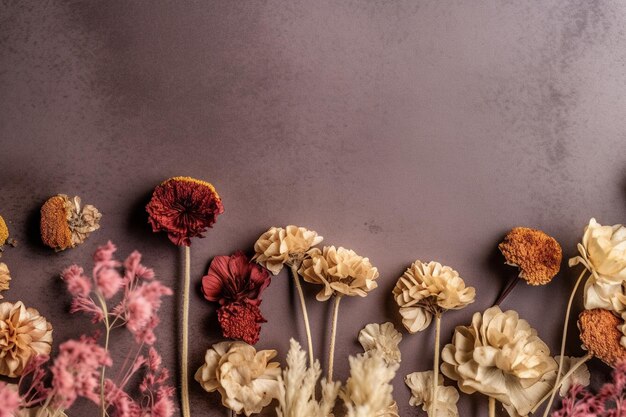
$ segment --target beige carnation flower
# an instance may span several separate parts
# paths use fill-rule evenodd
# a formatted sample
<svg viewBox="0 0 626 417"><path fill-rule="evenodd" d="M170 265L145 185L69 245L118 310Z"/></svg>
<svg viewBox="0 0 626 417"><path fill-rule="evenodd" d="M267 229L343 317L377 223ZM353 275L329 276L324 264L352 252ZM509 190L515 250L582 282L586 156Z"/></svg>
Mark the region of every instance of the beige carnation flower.
<svg viewBox="0 0 626 417"><path fill-rule="evenodd" d="M474 313L471 326L458 326L455 330L452 343L445 346L442 352L442 371L447 377L456 380L461 391L468 394L478 391L501 402L511 416L526 416L535 404L551 390L558 363L550 356L549 348L537 335L536 331L513 310L502 312L497 305L488 309L483 313Z"/></svg>
<svg viewBox="0 0 626 417"><path fill-rule="evenodd" d="M616 283L620 283L626 280L626 227L619 224L612 226L601 226L593 217L585 229L582 242L578 244L579 256L569 259L569 265L573 266L581 263L592 273L595 279Z"/></svg>
<svg viewBox="0 0 626 417"><path fill-rule="evenodd" d="M393 387L391 383L399 366L398 364L388 365L380 354L374 353L367 355L363 354L349 358L350 368L350 376L340 394L347 409L347 417L390 417L397 416L397 407L392 396Z"/></svg>
<svg viewBox="0 0 626 417"><path fill-rule="evenodd" d="M276 275L280 272L285 264L299 266L309 250L314 246L320 243L324 239L314 231L301 227L290 225L285 228L273 227L261 235L254 245L255 253L253 260L260 264Z"/></svg>
<svg viewBox="0 0 626 417"><path fill-rule="evenodd" d="M360 331L358 339L363 348L366 353L371 352L376 352L380 353L385 361L389 364L401 363L401 353L398 346L402 339L401 333L397 331L392 323L387 322L382 324L375 323L371 323L367 325Z"/></svg>
<svg viewBox="0 0 626 417"><path fill-rule="evenodd" d="M334 295L360 296L365 297L367 293L377 287L376 279L379 275L377 268L373 267L368 258L361 257L353 251L341 247L337 248L332 246L324 247L322 251L316 248L311 249L308 253L310 257L304 260L299 272L307 283L308 282L325 286L315 297L320 301L325 301Z"/></svg>
<svg viewBox="0 0 626 417"><path fill-rule="evenodd" d="M51 350L52 336L52 326L35 308L26 308L22 302L18 301L17 303L4 302L0 304L0 374L12 377L16 377L21 375L26 364L33 355L49 354Z"/></svg>
<svg viewBox="0 0 626 417"><path fill-rule="evenodd" d="M437 390L437 400L434 410L434 415L430 415L432 409L433 393L433 378L434 372L432 371L416 372L410 374L405 377L405 383L410 388L412 395L409 402L410 406L417 406L421 405L424 411L429 413L429 417L459 417L457 405L459 398L459 392L453 387L443 385L443 378L438 378L439 386Z"/></svg>
<svg viewBox="0 0 626 417"><path fill-rule="evenodd" d="M403 318L403 324L409 332L413 333L424 330L431 323L433 315L452 309L460 309L473 302L475 298L475 289L471 287L466 287L465 282L460 277L457 271L447 266L443 266L437 262L424 263L418 260L413 263L399 279L393 290L393 294L397 303L400 307L400 313Z"/></svg>
<svg viewBox="0 0 626 417"><path fill-rule="evenodd" d="M10 274L8 267L5 263L0 262L0 292L5 291L9 289L9 283L11 279ZM0 293L0 299L4 298L3 297Z"/></svg>
<svg viewBox="0 0 626 417"><path fill-rule="evenodd" d="M255 348L244 342L236 341L234 342L222 342L214 345L206 352L204 365L198 369L195 375L196 381L208 392L219 391L222 398L222 404L237 413L245 413L247 417L254 413L258 413L274 399L279 396L279 382L280 368L278 362L268 362L278 354L275 350L262 350L257 352Z"/></svg>

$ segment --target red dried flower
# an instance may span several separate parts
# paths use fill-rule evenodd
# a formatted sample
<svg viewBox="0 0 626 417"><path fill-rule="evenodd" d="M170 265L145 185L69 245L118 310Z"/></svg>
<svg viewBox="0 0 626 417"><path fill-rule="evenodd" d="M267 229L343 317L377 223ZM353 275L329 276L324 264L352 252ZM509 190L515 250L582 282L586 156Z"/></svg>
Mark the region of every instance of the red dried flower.
<svg viewBox="0 0 626 417"><path fill-rule="evenodd" d="M203 233L216 222L216 216L224 212L222 201L212 184L188 177L174 177L167 180L155 188L151 200L146 207L149 216L149 220L154 232L163 231L167 232L170 240L177 245L190 246L192 237L204 237Z"/></svg>
<svg viewBox="0 0 626 417"><path fill-rule="evenodd" d="M229 304L235 302L246 302L257 305L261 302L260 297L262 292L271 282L269 271L254 262L251 262L242 251L238 251L230 256L216 256L211 263L207 275L202 278L202 290L205 297L208 301L218 302L222 305Z"/></svg>
<svg viewBox="0 0 626 417"><path fill-rule="evenodd" d="M257 341L258 343L261 328L260 324L266 322L261 313L258 305L247 302L236 302L225 305L218 309L218 320L222 329L223 336L227 338L240 339L253 346Z"/></svg>

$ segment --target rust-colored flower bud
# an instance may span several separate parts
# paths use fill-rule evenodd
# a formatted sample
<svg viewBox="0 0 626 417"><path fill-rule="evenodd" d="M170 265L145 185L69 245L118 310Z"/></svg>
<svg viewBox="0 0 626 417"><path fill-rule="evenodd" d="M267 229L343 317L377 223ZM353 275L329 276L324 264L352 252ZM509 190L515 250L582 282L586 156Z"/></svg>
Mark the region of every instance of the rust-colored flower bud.
<svg viewBox="0 0 626 417"><path fill-rule="evenodd" d="M580 337L585 348L594 356L611 366L614 368L617 362L626 360L626 349L619 343L623 333L617 328L624 323L621 319L608 310L600 309L595 309L591 310L585 310L579 315L578 326L580 330Z"/></svg>

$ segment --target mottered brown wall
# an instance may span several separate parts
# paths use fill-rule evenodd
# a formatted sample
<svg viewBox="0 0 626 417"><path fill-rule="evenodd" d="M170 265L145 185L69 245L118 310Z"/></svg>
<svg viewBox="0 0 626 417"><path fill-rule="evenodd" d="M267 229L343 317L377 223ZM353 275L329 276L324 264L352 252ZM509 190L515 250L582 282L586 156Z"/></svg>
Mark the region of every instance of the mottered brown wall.
<svg viewBox="0 0 626 417"><path fill-rule="evenodd" d="M154 186L167 177L186 174L213 182L222 196L226 210L206 239L194 241L192 249L193 292L191 363L194 371L202 362L205 349L220 339L213 306L202 299L197 286L212 256L250 248L257 237L271 225L298 224L317 230L328 244L343 245L369 257L380 270L379 288L366 298L343 301L338 341L336 375L344 380L348 373L347 355L360 352L355 336L366 323L392 321L401 326L390 292L397 278L414 259L439 261L457 269L468 284L477 287L476 304L444 316L443 343L449 341L455 325L468 323L473 312L490 307L502 285L515 272L503 266L495 246L511 226L522 225L542 228L562 242L567 260L591 215L603 223L626 223L626 5L619 0L573 1L366 1L26 1L2 0L0 7L0 210L20 244L2 257L13 272L12 288L5 297L38 308L54 325L55 344L92 329L86 318L67 314L69 299L57 277L61 269L74 262L89 266L94 248L110 239L119 245L121 256L138 248L163 281L178 288L180 254L164 235L151 234L143 208ZM77 194L103 212L102 228L81 247L57 254L43 247L38 238L38 209L47 197L57 193ZM502 307L517 309L539 332L554 351L558 347L564 306L575 273L565 268L547 288L518 287ZM258 348L277 348L283 361L290 337L305 338L291 284L285 273L273 279L261 309L267 319ZM408 405L409 393L402 380L406 373L431 368L433 329L414 335L403 334L403 359L394 390L403 417L419 413ZM158 344L170 368L176 369L178 296L164 306ZM331 305L314 302L315 287L307 289L317 354L325 358ZM224 415L217 394L207 394L192 382L192 407L194 416ZM463 417L486 415L485 398L463 396L459 406ZM130 341L114 336L114 358L124 357ZM608 368L593 362L595 384L604 379ZM579 353L575 325L570 352ZM84 404L79 404L73 416L88 415Z"/></svg>

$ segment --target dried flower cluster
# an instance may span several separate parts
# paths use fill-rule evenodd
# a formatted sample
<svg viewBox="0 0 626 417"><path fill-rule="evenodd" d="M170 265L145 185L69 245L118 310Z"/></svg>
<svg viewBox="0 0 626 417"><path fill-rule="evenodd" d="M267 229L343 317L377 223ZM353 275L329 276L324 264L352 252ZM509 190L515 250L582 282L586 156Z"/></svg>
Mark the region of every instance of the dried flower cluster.
<svg viewBox="0 0 626 417"><path fill-rule="evenodd" d="M10 286L10 282L11 278L10 273L8 266L4 263L0 262L0 292L8 290ZM4 298L3 297L0 293L0 299Z"/></svg>
<svg viewBox="0 0 626 417"><path fill-rule="evenodd" d="M392 323L387 322L382 324L375 323L371 323L365 326L360 332L358 338L359 342L366 353L375 353L380 354L387 364L396 364L401 362L401 353L399 349L399 344L402 339L401 333L396 330Z"/></svg>
<svg viewBox="0 0 626 417"><path fill-rule="evenodd" d="M218 391L221 395L223 405L237 413L245 413L247 417L254 413L258 413L274 399L279 397L280 385L278 381L280 373L280 365L276 362L270 362L278 353L273 350L262 350L257 352L253 347L243 342L236 341L234 342L222 342L214 345L206 352L204 364L198 370L195 375L196 381L208 392Z"/></svg>
<svg viewBox="0 0 626 417"><path fill-rule="evenodd" d="M273 227L261 235L254 245L255 254L253 258L256 262L268 269L273 275L277 275L282 269L284 265L290 266L294 265L299 267L303 259L307 256L307 252L314 246L320 243L324 239L314 231L309 230L303 227L290 225L285 228L277 227Z"/></svg>
<svg viewBox="0 0 626 417"><path fill-rule="evenodd" d="M433 400L433 381L434 371L426 371L424 372L415 372L410 374L405 377L405 383L410 388L412 395L409 402L410 406L417 406L422 405L423 410L429 413L429 417L459 417L457 405L459 398L459 394L455 387L443 386L443 379L438 379L437 399ZM435 405L432 401L436 401Z"/></svg>
<svg viewBox="0 0 626 417"><path fill-rule="evenodd" d="M202 279L202 291L207 300L219 303L218 318L224 337L244 340L250 344L254 344L259 340L261 324L265 322L259 307L261 303L261 294L271 281L268 270L250 261L241 250L230 256L217 256L212 260L207 274Z"/></svg>
<svg viewBox="0 0 626 417"><path fill-rule="evenodd" d="M426 329L431 323L433 316L447 310L460 309L473 302L475 298L475 289L471 287L466 287L465 282L460 277L458 272L448 266L444 266L437 262L424 263L416 260L399 279L393 290L394 297L400 308L400 313L403 318L403 324L409 332L414 333Z"/></svg>
<svg viewBox="0 0 626 417"><path fill-rule="evenodd" d="M505 258L507 264L514 266L519 267L519 277L523 279L530 285L544 285L550 282L555 275L559 272L562 258L562 249L558 242L552 237L542 231L525 227L515 227L505 237L504 241L498 246Z"/></svg>
<svg viewBox="0 0 626 417"><path fill-rule="evenodd" d="M69 248L73 248L80 244L94 231L100 228L99 222L102 216L100 212L92 205L86 205L81 208L81 199L77 196L70 199L67 195L59 194L48 199L41 208L41 213L40 230L43 243L57 251L61 251Z"/></svg>
<svg viewBox="0 0 626 417"><path fill-rule="evenodd" d="M377 268L373 267L368 258L360 256L353 251L342 247L327 246L322 249L314 248L309 251L309 258L305 258L299 271L305 281L323 286L316 298L320 301L325 301L334 295L358 296L365 297L367 293L377 287L376 279L379 275Z"/></svg>
<svg viewBox="0 0 626 417"><path fill-rule="evenodd" d="M442 372L448 377L456 381L461 391L470 394L478 391L501 402L512 417L525 416L542 397L550 391L557 366L555 361L550 355L549 348L537 335L536 331L513 310L503 312L496 306L488 309L483 313L474 313L471 326L458 326L455 330L452 343L445 346L442 353Z"/></svg>

